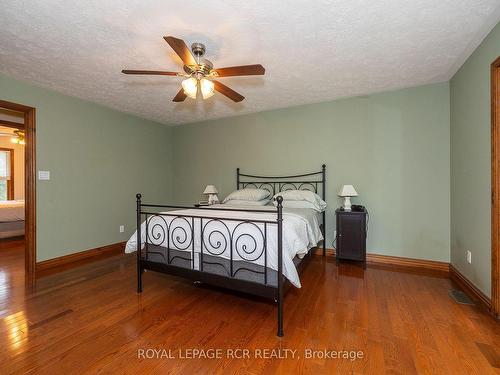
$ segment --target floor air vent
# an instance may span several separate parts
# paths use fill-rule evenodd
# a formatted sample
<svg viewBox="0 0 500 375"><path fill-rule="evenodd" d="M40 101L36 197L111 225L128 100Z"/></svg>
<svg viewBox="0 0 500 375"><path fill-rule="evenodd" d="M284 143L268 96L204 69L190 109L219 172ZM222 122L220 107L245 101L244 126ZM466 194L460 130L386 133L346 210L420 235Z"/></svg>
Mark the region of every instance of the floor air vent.
<svg viewBox="0 0 500 375"><path fill-rule="evenodd" d="M460 304L470 305L474 305L474 302L463 292L459 290L451 289L449 292L449 296L456 302Z"/></svg>

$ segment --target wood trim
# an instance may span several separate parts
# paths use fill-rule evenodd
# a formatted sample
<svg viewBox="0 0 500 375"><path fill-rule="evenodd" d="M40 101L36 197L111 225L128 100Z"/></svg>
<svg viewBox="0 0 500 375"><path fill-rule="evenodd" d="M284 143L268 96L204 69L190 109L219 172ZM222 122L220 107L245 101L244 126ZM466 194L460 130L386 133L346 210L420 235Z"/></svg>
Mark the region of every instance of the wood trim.
<svg viewBox="0 0 500 375"><path fill-rule="evenodd" d="M26 287L31 288L35 287L36 274L35 276L36 268L36 110L35 108L3 100L0 100L0 107L24 113L25 147L25 267Z"/></svg>
<svg viewBox="0 0 500 375"><path fill-rule="evenodd" d="M0 100L0 107L14 111L25 113L28 112L34 108L32 107L16 103L10 102L4 100Z"/></svg>
<svg viewBox="0 0 500 375"><path fill-rule="evenodd" d="M432 271L441 272L447 274L449 273L449 263L445 262L403 257L391 256L375 254L367 254L367 264L382 265L391 266L403 268L411 268L415 269Z"/></svg>
<svg viewBox="0 0 500 375"><path fill-rule="evenodd" d="M33 287L36 279L36 189L36 112L35 108L31 108L28 112L25 112L24 123L25 121L25 211L25 239L27 255L26 258L26 268L30 284Z"/></svg>
<svg viewBox="0 0 500 375"><path fill-rule="evenodd" d="M492 187L491 230L491 247L491 287L492 291L491 304L491 310L494 316L498 317L500 314L500 132L499 128L500 124L500 56L491 64L491 183Z"/></svg>
<svg viewBox="0 0 500 375"><path fill-rule="evenodd" d="M0 151L5 151L9 152L10 156L9 155L10 169L10 177L11 177L7 182L7 200L14 200L14 175L15 167L14 169L15 158L14 160L15 154L15 149L11 148L0 147Z"/></svg>
<svg viewBox="0 0 500 375"><path fill-rule="evenodd" d="M19 123L11 121L5 120L1 120L0 118L0 126L24 130L25 128L25 127L24 123Z"/></svg>
<svg viewBox="0 0 500 375"><path fill-rule="evenodd" d="M333 257L335 256L335 249L331 248L326 248L324 253L326 256ZM322 247L317 247L312 250L312 251L314 255L323 255L323 251Z"/></svg>
<svg viewBox="0 0 500 375"><path fill-rule="evenodd" d="M440 274L444 276L448 276L449 270L449 262L444 262L420 259L402 257L383 255L371 253L367 253L366 260L367 258L367 264L373 266L387 266L392 268L408 270L412 269L415 270ZM326 249L326 256L335 256L335 249L330 248ZM322 254L322 249L315 249L315 254Z"/></svg>
<svg viewBox="0 0 500 375"><path fill-rule="evenodd" d="M77 267L83 264L116 255L124 253L126 241L117 243L83 251L70 254L36 263L36 267L37 277L42 276L71 268Z"/></svg>
<svg viewBox="0 0 500 375"><path fill-rule="evenodd" d="M9 149L10 155L10 161L9 159L10 165L10 178L7 182L7 189L8 187L7 195L9 200L14 200L15 184L15 154L14 149Z"/></svg>
<svg viewBox="0 0 500 375"><path fill-rule="evenodd" d="M475 301L479 303L482 307L487 309L487 310L491 311L491 300L458 270L454 266L450 264L450 279L456 283L461 289Z"/></svg>

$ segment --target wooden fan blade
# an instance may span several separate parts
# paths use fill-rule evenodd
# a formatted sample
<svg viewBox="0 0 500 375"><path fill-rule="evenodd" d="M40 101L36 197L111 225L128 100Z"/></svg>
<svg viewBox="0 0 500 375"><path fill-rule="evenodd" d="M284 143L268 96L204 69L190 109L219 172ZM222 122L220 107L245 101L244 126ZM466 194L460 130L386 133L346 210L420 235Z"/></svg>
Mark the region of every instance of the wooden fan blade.
<svg viewBox="0 0 500 375"><path fill-rule="evenodd" d="M241 95L227 86L217 81L213 81L215 90L226 96L235 102L240 102L244 100L244 96Z"/></svg>
<svg viewBox="0 0 500 375"><path fill-rule="evenodd" d="M181 59L185 65L192 65L197 66L196 60L194 58L190 50L182 39L179 39L172 36L165 36L164 38L165 40L177 54Z"/></svg>
<svg viewBox="0 0 500 375"><path fill-rule="evenodd" d="M173 76L177 76L177 73L175 72L163 71L157 71L137 70L122 70L122 73L126 74L145 75L160 75Z"/></svg>
<svg viewBox="0 0 500 375"><path fill-rule="evenodd" d="M184 92L183 88L180 89L180 90L173 99L173 102L181 102L185 100L187 96Z"/></svg>
<svg viewBox="0 0 500 375"><path fill-rule="evenodd" d="M253 65L235 66L231 67L221 68L213 70L218 74L219 77L237 76L260 75L265 75L265 69L262 65L258 64Z"/></svg>

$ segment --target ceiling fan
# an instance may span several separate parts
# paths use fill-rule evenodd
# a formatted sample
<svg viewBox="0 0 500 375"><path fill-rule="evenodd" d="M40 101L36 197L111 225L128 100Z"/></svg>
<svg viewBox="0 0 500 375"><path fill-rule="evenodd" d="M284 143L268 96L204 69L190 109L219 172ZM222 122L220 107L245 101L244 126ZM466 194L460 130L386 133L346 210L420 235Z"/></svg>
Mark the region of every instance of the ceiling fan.
<svg viewBox="0 0 500 375"><path fill-rule="evenodd" d="M205 46L201 43L193 43L190 51L184 40L169 36L164 36L165 40L182 60L184 64L184 73L177 72L163 71L131 70L121 70L124 74L147 75L156 75L177 76L186 78L182 83L182 87L173 99L174 102L182 102L188 97L196 99L199 87L204 100L214 95L214 90L226 96L235 102L243 101L244 97L227 86L215 80L215 78L234 76L264 75L266 69L260 64L237 66L222 68L214 68L212 62L203 58L206 50Z"/></svg>
<svg viewBox="0 0 500 375"><path fill-rule="evenodd" d="M20 130L14 130L12 133L0 131L0 137L9 137L11 138L11 142L16 144L25 145L25 135L24 131Z"/></svg>

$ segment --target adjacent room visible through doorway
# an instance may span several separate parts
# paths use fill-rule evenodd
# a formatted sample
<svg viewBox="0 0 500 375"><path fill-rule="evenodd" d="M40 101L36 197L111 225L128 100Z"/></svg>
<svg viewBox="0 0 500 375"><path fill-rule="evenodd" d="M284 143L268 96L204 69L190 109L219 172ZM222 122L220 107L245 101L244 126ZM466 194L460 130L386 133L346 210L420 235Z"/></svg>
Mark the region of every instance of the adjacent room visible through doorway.
<svg viewBox="0 0 500 375"><path fill-rule="evenodd" d="M4 101L0 101L0 273L3 274L2 280L10 285L2 285L0 290L10 293L17 287L33 285L35 276L35 237L34 230L35 222L34 151L34 143L35 109L30 107Z"/></svg>
<svg viewBox="0 0 500 375"><path fill-rule="evenodd" d="M25 160L24 117L24 113L6 109L0 107L0 272L7 277L1 278L10 285L2 285L2 290L17 288L24 285L25 273L25 236Z"/></svg>

